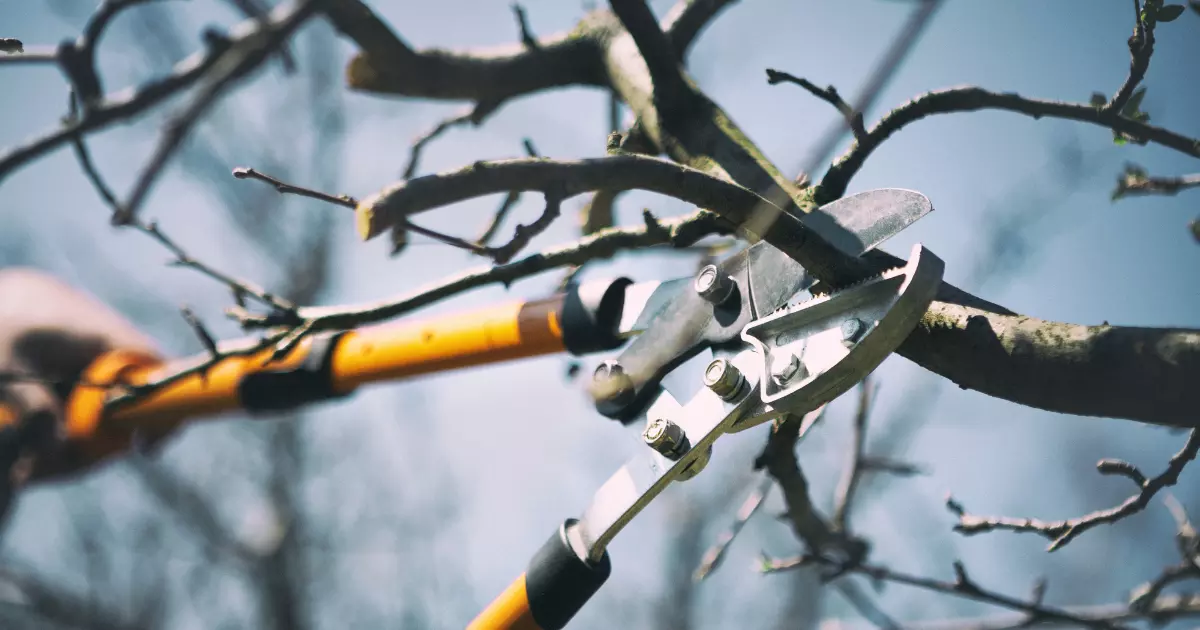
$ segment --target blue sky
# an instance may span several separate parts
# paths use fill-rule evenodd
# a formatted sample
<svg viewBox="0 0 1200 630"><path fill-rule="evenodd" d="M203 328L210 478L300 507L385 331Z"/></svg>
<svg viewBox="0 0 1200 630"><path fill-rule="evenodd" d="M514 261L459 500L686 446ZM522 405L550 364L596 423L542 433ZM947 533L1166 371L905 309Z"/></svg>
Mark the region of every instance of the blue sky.
<svg viewBox="0 0 1200 630"><path fill-rule="evenodd" d="M459 625L523 568L528 556L562 518L572 515L633 447L633 434L595 417L577 387L564 384L562 358L543 358L374 388L345 404L324 408L308 424L309 436L327 445L328 466L311 485L313 505L346 510L345 520L402 514L329 559L330 573L361 584L364 602L452 598L433 625ZM1195 195L1108 201L1124 161L1137 161L1155 175L1195 172L1197 161L1160 147L1114 147L1106 129L997 111L930 117L899 132L870 158L848 192L904 186L931 197L937 211L883 247L898 254L920 241L946 261L948 281L1031 316L1080 323L1200 327L1200 296L1195 277L1200 251L1185 226L1200 214ZM931 476L887 484L856 516L881 562L947 579L956 556L985 584L1023 594L1035 574L1051 575L1050 602L1069 604L1116 600L1173 559L1170 518L1158 504L1134 522L1094 531L1049 557L1040 538L1005 535L956 538L941 500L948 490L975 512L1062 518L1114 504L1131 491L1123 480L1098 478L1091 466L1102 457L1120 457L1157 472L1183 436L1122 421L1060 416L956 389L897 356L881 367L876 433L888 447L889 425L920 421L904 455L932 468ZM781 69L853 95L911 8L905 2L744 0L728 9L695 45L688 63L697 80L783 170L794 171L837 112L793 85L767 86L763 68ZM1111 95L1127 75L1132 14L1129 2L1084 0L979 2L948 1L867 120L924 91L965 84L1044 98L1085 101L1094 90ZM68 151L60 151L0 182L0 256L43 266L123 305L145 292L171 303L190 302L215 322L227 300L221 288L184 270L164 269L165 253L142 235L115 232ZM549 158L599 155L606 131L606 97L593 90L564 90L512 101L478 129L452 130L425 151L422 172L446 170L480 159L516 156L526 136ZM727 493L731 514L743 492L731 479L746 467L763 434L734 438L716 467L649 510L612 548L615 576L578 625L603 628L618 603L639 611L663 584L661 556L671 535L664 527L681 498ZM333 191L365 196L392 182L404 166L409 139L464 105L346 94L348 133ZM336 233L335 285L323 302L361 301L404 292L478 262L459 251L423 245L392 261L381 242L357 243L347 214ZM230 212L204 185L175 167L154 190L145 210L196 254L232 272L253 277L264 263L225 236ZM753 574L750 561L761 548L781 556L797 551L785 528L764 513L748 529L727 565L699 591L707 628L750 619L766 628L787 581ZM494 0L372 3L394 28L414 46L469 47L507 44L517 39L508 2ZM1199 17L1191 13L1159 28L1144 107L1159 125L1200 137ZM50 67L0 67L6 85L21 87L0 118L0 144L12 144L55 124L65 102L62 78ZM124 191L153 146L161 117L113 128L92 141L98 162ZM836 484L852 404L836 402L825 430L800 449L818 499ZM80 25L14 0L0 0L1 35L47 45L77 33ZM55 538L43 524L57 499L47 490L25 504L8 542L53 565ZM266 127L268 117L295 115L278 91L284 79L272 76L229 100L250 128ZM105 40L101 60L111 91L146 76L119 23ZM690 273L694 260L641 254L591 269L590 275L625 273L644 280ZM463 203L423 217L429 227L473 236L497 204L492 198ZM525 1L532 30L545 35L571 27L582 11L576 2ZM976 610L891 588L882 599L897 616L963 614ZM176 352L197 350L185 328L161 311L130 312ZM618 218L633 223L644 206L663 216L688 211L683 203L639 192L622 198ZM199 25L233 20L223 2L166 3ZM170 456L209 467L187 444L218 444L227 424L188 433ZM427 309L431 315L507 298L504 288L476 291ZM537 297L552 289L556 274L514 284L507 297ZM533 245L565 243L577 229L569 214ZM292 136L273 148L283 160L312 133L299 121ZM419 580L404 572L414 554L438 568ZM538 196L528 194L518 211L526 221L540 210ZM340 211L296 202L289 212ZM1061 168L1063 153L1078 156L1076 173ZM1196 512L1200 506L1184 489L1178 494ZM1197 472L1187 472L1181 487L1195 487ZM353 50L341 42L339 68ZM829 614L847 614L834 596ZM447 502L449 515L428 516ZM670 3L652 3L660 16Z"/></svg>

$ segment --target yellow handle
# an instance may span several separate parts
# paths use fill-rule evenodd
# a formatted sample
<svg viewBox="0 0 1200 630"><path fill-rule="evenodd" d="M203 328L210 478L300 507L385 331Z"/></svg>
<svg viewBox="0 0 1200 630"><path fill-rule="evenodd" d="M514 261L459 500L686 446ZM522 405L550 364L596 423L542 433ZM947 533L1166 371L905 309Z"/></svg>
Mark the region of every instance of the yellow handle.
<svg viewBox="0 0 1200 630"><path fill-rule="evenodd" d="M247 376L266 371L283 371L297 368L308 359L314 342L308 337L287 356L269 363L273 350L268 348L255 355L227 357L203 372L178 379L130 403L114 407L108 404L121 385L142 385L204 360L205 356L165 363L153 356L118 349L101 356L82 374L82 383L74 388L66 404L65 432L72 460L83 466L126 449L135 430L150 438L167 434L187 420L241 408ZM363 328L345 333L332 348L325 386L334 394L346 394L367 383L414 376L564 351L561 317L563 295L542 300L510 303L437 318ZM0 405L0 426L17 421L15 410Z"/></svg>
<svg viewBox="0 0 1200 630"><path fill-rule="evenodd" d="M533 618L526 589L526 577L523 573L467 626L467 630L543 630Z"/></svg>

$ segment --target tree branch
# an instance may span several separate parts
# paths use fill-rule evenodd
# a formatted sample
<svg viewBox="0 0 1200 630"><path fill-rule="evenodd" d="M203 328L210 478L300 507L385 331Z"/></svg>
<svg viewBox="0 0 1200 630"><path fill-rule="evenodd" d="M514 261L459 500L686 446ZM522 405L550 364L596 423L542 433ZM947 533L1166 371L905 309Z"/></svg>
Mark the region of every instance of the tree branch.
<svg viewBox="0 0 1200 630"><path fill-rule="evenodd" d="M1139 492L1125 500L1121 505L1110 509L1098 511L1073 519L1049 522L1025 518L997 517L984 517L968 514L962 504L951 498L947 498L946 507L959 517L959 521L954 527L955 532L970 535L999 530L1036 533L1052 541L1047 550L1052 551L1058 550L1089 529L1102 524L1111 524L1142 511L1159 491L1175 484L1187 463L1195 459L1200 449L1200 429L1193 429L1184 447L1171 458L1165 471L1156 477L1148 479L1136 468L1129 463L1115 460L1102 460L1097 466L1101 474L1118 474L1128 477L1139 486Z"/></svg>
<svg viewBox="0 0 1200 630"><path fill-rule="evenodd" d="M898 352L907 358L965 388L1037 408L1076 415L1125 418L1156 424L1186 427L1196 426L1194 411L1200 404L1200 391L1193 385L1200 376L1200 332L1190 330L1078 325L1040 320L1017 314L944 283L936 300ZM517 190L558 191L566 199L587 191L639 189L669 195L698 206L718 210L728 226L743 226L765 201L743 187L690 168L655 158L633 154L574 161L522 159L479 163L461 170L402 181L362 201L356 210L360 237L373 238L405 216L479 196ZM768 231L766 240L798 260L815 275L847 282L905 264L902 260L877 250L841 266L846 257L809 235L803 224L782 213Z"/></svg>
<svg viewBox="0 0 1200 630"><path fill-rule="evenodd" d="M847 573L863 575L873 580L901 584L929 591L973 600L1024 613L1024 627L1050 622L1063 623L1085 627L1116 630L1119 626L1106 618L1078 615L1067 609L1049 606L1042 602L1044 588L1035 588L1033 596L1028 600L1006 595L982 587L969 576L963 564L957 561L953 564L956 577L954 581L946 581L922 577L895 571L883 566L866 564L842 565L821 556L806 555L794 559L774 560L763 556L759 570L764 573L773 573L817 565L834 566L836 576Z"/></svg>
<svg viewBox="0 0 1200 630"><path fill-rule="evenodd" d="M871 408L877 386L869 376L859 385L860 396L852 430L852 441L849 455L843 475L836 492L832 525L839 532L849 532L849 517L856 491L865 469L864 465L867 427Z"/></svg>
<svg viewBox="0 0 1200 630"><path fill-rule="evenodd" d="M360 50L347 67L348 86L356 90L413 97L471 101L490 104L493 110L511 98L542 90L573 85L606 85L605 73L600 60L599 41L606 35L614 19L599 13L585 19L585 27L537 40L537 50L532 50L523 43L482 51L414 50L398 36L361 0L336 0L326 10L327 16L338 30L357 44Z"/></svg>
<svg viewBox="0 0 1200 630"><path fill-rule="evenodd" d="M861 112L856 112L852 106L844 101L834 86L820 88L806 79L792 75L788 73L768 68L766 71L769 84L774 85L783 82L793 83L801 87L815 96L829 103L839 111L856 139L862 140L866 133Z"/></svg>
<svg viewBox="0 0 1200 630"><path fill-rule="evenodd" d="M818 200L824 202L843 196L850 180L862 166L866 159L884 140L907 125L929 115L994 109L1022 114L1038 119L1044 117L1065 119L1094 124L1159 144L1194 157L1200 157L1200 141L1162 128L1128 118L1105 114L1099 109L1090 105L1028 98L1012 93L996 93L974 86L953 88L926 93L911 100L887 114L859 141L846 153L836 160L821 180Z"/></svg>
<svg viewBox="0 0 1200 630"><path fill-rule="evenodd" d="M477 126L491 113L495 110L495 106L485 106L482 102L460 114L444 119L415 139L411 147L409 160L403 172L402 178L410 179L415 176L419 163L420 157L425 145L437 138L453 127L469 124Z"/></svg>
<svg viewBox="0 0 1200 630"><path fill-rule="evenodd" d="M113 224L120 225L129 223L136 217L141 205L154 183L169 163L171 157L180 147L192 128L228 89L263 64L316 10L324 0L301 0L287 11L274 11L272 21L254 21L259 26L253 35L226 44L226 37L207 33L209 40L217 39L211 46L225 49L226 53L214 64L212 74L203 79L196 95L186 108L168 123L151 158L137 179L128 199L113 216Z"/></svg>
<svg viewBox="0 0 1200 630"><path fill-rule="evenodd" d="M517 280L566 265L577 265L597 257L608 257L616 252L660 245L686 247L709 235L728 233L728 228L718 215L705 211L698 212L669 220L659 220L644 212L645 225L638 227L616 228L605 230L570 244L545 250L506 264L468 270L400 297L358 306L310 307L301 309L301 316L313 331L346 329L368 323L384 321L415 310L462 292L491 284L509 284ZM254 327L270 324L251 317L241 318L243 325Z"/></svg>
<svg viewBox="0 0 1200 630"><path fill-rule="evenodd" d="M653 98L661 116L665 117L683 114L679 110L695 101L691 97L692 90L682 76L680 62L670 40L664 33L644 0L610 0L611 8L632 38L640 55L645 62L651 78Z"/></svg>
<svg viewBox="0 0 1200 630"><path fill-rule="evenodd" d="M725 9L739 0L679 0L662 20L662 29L670 40L674 51L675 57L681 61L685 60L696 37Z"/></svg>
<svg viewBox="0 0 1200 630"><path fill-rule="evenodd" d="M286 3L272 11L270 21L264 23L250 19L230 29L235 35L231 38L209 39L207 48L179 62L170 74L152 80L136 88L106 97L87 110L86 114L78 119L34 139L0 153L0 181L22 166L62 146L76 136L92 132L137 115L205 78L219 64L236 63L236 59L228 56L229 50L243 50L248 43L258 40L264 32L275 29L292 19L296 11L305 10L309 3Z"/></svg>

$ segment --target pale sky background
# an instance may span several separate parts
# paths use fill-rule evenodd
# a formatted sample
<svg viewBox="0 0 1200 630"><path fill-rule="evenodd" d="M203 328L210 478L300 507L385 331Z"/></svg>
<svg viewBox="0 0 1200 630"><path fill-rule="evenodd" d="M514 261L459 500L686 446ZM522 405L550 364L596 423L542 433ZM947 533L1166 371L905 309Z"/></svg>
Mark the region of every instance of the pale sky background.
<svg viewBox="0 0 1200 630"><path fill-rule="evenodd" d="M577 386L564 383L564 357L548 357L371 388L348 402L325 406L306 423L307 436L322 446L306 493L334 543L311 553L359 615L400 625L410 609L423 609L429 627L460 627L524 568L532 551L632 452L636 433L596 416ZM931 198L937 211L883 247L901 255L919 241L945 260L947 281L1035 317L1080 323L1200 327L1199 247L1186 228L1200 213L1197 194L1108 201L1124 161L1136 161L1159 176L1195 172L1197 161L1160 147L1115 147L1104 128L995 112L936 116L911 125L876 150L848 192L884 187L915 188ZM1123 421L1059 416L959 389L894 356L880 370L873 447L886 448L891 424L920 422L903 456L930 467L932 475L889 483L856 511L856 524L874 543L874 561L949 580L951 560L960 557L981 584L1020 595L1038 574L1050 576L1049 602L1064 605L1116 601L1176 559L1170 517L1157 500L1146 513L1116 527L1096 529L1050 556L1041 537L993 534L964 539L954 534L942 500L949 490L973 512L1060 519L1116 504L1133 490L1125 479L1099 477L1092 466L1101 457L1123 458L1156 475L1185 436ZM793 85L767 86L763 68L777 68L854 94L911 9L905 2L745 0L732 6L701 36L688 61L695 78L781 168L792 173L837 112ZM949 0L867 120L924 91L968 83L1043 98L1083 101L1095 90L1111 95L1127 75L1132 12L1125 0L975 1ZM163 268L166 252L142 235L111 230L104 208L64 148L0 182L0 264L30 263L53 271L123 308L174 352L196 352L197 345L170 309L137 309L139 302L190 303L226 337L238 332L218 321L228 299L221 287L186 270ZM649 627L645 615L662 590L670 508L691 497L725 493L730 517L745 493L738 481L764 437L758 430L718 445L719 464L650 508L612 545L613 577L572 628ZM455 129L427 148L422 173L451 169L479 159L517 156L525 136L547 157L568 158L603 154L607 98L596 90L572 89L513 100L479 129ZM345 94L347 136L331 192L366 196L398 178L411 138L463 105ZM748 527L718 574L699 588L699 627L772 627L789 580L756 575L752 561L760 549L781 557L798 551L773 502ZM383 242L358 243L345 210L293 200L287 211L338 213L334 286L322 303L365 301L401 293L478 263L462 252L430 244L389 261ZM261 263L226 233L232 208L177 165L155 188L144 211L194 254L222 269L269 284ZM465 47L510 43L518 37L507 0L373 1L372 5L414 46ZM1159 28L1144 107L1159 125L1200 137L1200 17L1191 12ZM6 550L76 585L81 579L60 506L80 489L68 486L28 494L6 538ZM49 130L64 111L65 83L51 67L4 66L0 146ZM233 461L219 449L236 447L236 420L189 431L165 456L201 483L216 467L252 486L264 463ZM154 117L92 137L94 157L119 190L126 191L153 146L166 109ZM839 476L853 401L836 402L823 430L799 449L816 498L824 507ZM0 35L46 45L77 34L83 18L66 20L28 0L0 0ZM277 66L226 103L252 129L289 112ZM181 543L153 561L171 580L177 627L210 627L213 611L187 601L186 573L199 559ZM138 493L122 480L119 464L80 484L103 502L114 529L148 516ZM127 15L106 35L100 57L110 92L135 83L149 71L130 48ZM976 606L892 586L880 600L899 619L979 613ZM642 254L589 270L590 277L621 273L661 280L691 271L693 258ZM544 296L560 276L548 274L503 288L476 291L425 310L423 316L506 299ZM424 225L470 237L479 231L498 201L488 197L426 214ZM577 1L525 1L532 30L544 36L571 27L583 11ZM201 24L229 24L236 18L223 2L160 3L191 21L184 50L194 50ZM205 489L231 505L229 520L238 531L254 531L254 492L233 484ZM666 216L691 210L682 203L647 194L629 194L618 207L621 222L637 222L641 206ZM313 134L303 115L292 129L264 150L285 161ZM577 228L570 213L533 244L542 247L571 240ZM1185 472L1176 496L1200 516L1196 469ZM221 599L232 611L245 610L238 581L228 579ZM526 222L540 211L540 196L527 195L518 212ZM825 615L852 616L838 596L829 595ZM320 627L340 627L337 610L320 611ZM336 67L342 68L353 48L339 39ZM225 169L252 165L233 149ZM138 553L111 552L132 571ZM1075 170L1062 168L1062 155L1075 156ZM728 521L717 517L710 538ZM655 1L660 17L671 3Z"/></svg>

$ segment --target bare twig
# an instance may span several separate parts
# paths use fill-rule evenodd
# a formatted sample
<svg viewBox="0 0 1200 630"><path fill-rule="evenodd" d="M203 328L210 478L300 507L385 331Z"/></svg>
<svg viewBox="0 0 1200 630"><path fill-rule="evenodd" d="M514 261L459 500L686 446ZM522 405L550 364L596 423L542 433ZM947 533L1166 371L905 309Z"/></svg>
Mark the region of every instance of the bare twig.
<svg viewBox="0 0 1200 630"><path fill-rule="evenodd" d="M847 580L837 580L833 586L842 596L863 618L868 620L877 628L884 630L901 630L902 626L888 615L868 594L864 592L859 583Z"/></svg>
<svg viewBox="0 0 1200 630"><path fill-rule="evenodd" d="M1089 628L1116 629L1119 625L1106 619L1077 615L1066 609L1049 606L1041 602L1037 594L1027 600L1010 596L983 588L969 576L963 564L956 561L953 566L956 577L952 582L922 577L895 571L883 566L868 564L843 564L820 556L806 555L797 558L778 560L763 556L760 563L760 572L773 573L817 565L828 566L835 569L834 576L848 573L862 575L874 580L907 585L929 591L973 600L1024 613L1026 625L1048 622L1067 623Z"/></svg>
<svg viewBox="0 0 1200 630"><path fill-rule="evenodd" d="M245 17L263 20L268 18L270 7L264 0L228 0L228 2L237 8ZM289 46L285 44L279 47L278 53L283 71L288 74L295 73L296 63Z"/></svg>
<svg viewBox="0 0 1200 630"><path fill-rule="evenodd" d="M737 511L730 527L719 535L716 541L703 555L700 563L693 575L693 579L698 582L703 580L714 572L722 563L731 544L752 516L757 513L775 482L772 478L766 475L762 475Z"/></svg>
<svg viewBox="0 0 1200 630"><path fill-rule="evenodd" d="M1089 105L1022 97L1014 93L997 93L973 86L953 88L926 93L913 99L890 112L868 131L865 137L834 162L822 179L819 187L822 201L827 201L842 196L850 180L862 166L866 159L884 140L907 125L930 115L991 109L1013 112L1036 118L1056 118L1090 123L1164 146L1194 157L1200 157L1200 141L1165 129L1124 117L1112 117Z"/></svg>
<svg viewBox="0 0 1200 630"><path fill-rule="evenodd" d="M494 237L512 209L519 201L522 194L518 191L509 191L480 236L474 242L480 246L486 246ZM528 157L535 158L540 156L530 139L526 137L522 143Z"/></svg>
<svg viewBox="0 0 1200 630"><path fill-rule="evenodd" d="M827 102L833 106L841 113L856 139L861 139L866 133L863 124L863 116L861 111L855 111L851 105L844 101L834 86L821 88L806 79L784 72L768 68L766 71L769 84L773 85L783 82L795 83L815 96Z"/></svg>
<svg viewBox="0 0 1200 630"><path fill-rule="evenodd" d="M413 178L416 174L422 152L427 144L436 139L451 128L468 124L477 126L496 109L495 105L481 102L460 114L441 120L433 127L416 138L411 146L409 159L402 176L405 180Z"/></svg>
<svg viewBox="0 0 1200 630"><path fill-rule="evenodd" d="M803 416L787 415L774 426L766 445L756 461L756 466L765 468L768 473L780 486L785 501L787 518L796 536L811 550L817 553L843 557L846 563L855 564L862 561L867 551L867 546L863 541L852 538L837 530L821 515L811 501L807 480L799 466L794 449L801 427L824 413L824 406Z"/></svg>
<svg viewBox="0 0 1200 630"><path fill-rule="evenodd" d="M1131 594L1129 606L1130 610L1144 613L1153 609L1161 596L1164 589L1178 582L1188 580L1200 580L1200 567L1194 559L1187 559L1179 564L1163 569L1161 573L1151 581L1139 587Z"/></svg>
<svg viewBox="0 0 1200 630"><path fill-rule="evenodd" d="M1119 603L1085 606L1063 606L1063 610L1074 616L1094 621L1106 621L1114 625L1143 620L1154 622L1189 618L1200 616L1200 595L1183 595L1179 596L1162 596L1145 612L1131 610L1127 604ZM906 630L1023 630L1030 627L1061 626L1066 624L1049 621L1031 624L1027 615L1007 613L998 615L969 618L952 618L933 621L924 621L905 624Z"/></svg>
<svg viewBox="0 0 1200 630"><path fill-rule="evenodd" d="M518 26L521 42L528 50L536 50L540 48L536 38L533 33L528 21L525 9L520 3L513 3L511 7Z"/></svg>
<svg viewBox="0 0 1200 630"><path fill-rule="evenodd" d="M860 113L872 108L887 85L919 41L939 8L943 5L944 0L918 0L913 11L888 48L877 62L873 71L852 101L853 110ZM817 170L829 160L850 127L844 118L826 131L814 145L801 168L801 173L812 173L815 178Z"/></svg>
<svg viewBox="0 0 1200 630"><path fill-rule="evenodd" d="M321 0L299 0L294 9L271 21L254 21L259 26L254 36L235 41L209 33L210 47L222 48L226 51L214 66L214 73L203 80L197 94L185 109L172 119L164 131L152 156L136 181L128 198L113 217L113 224L120 225L131 222L136 216L142 203L153 185L191 130L201 118L234 83L244 78L273 54L289 36L314 14Z"/></svg>
<svg viewBox="0 0 1200 630"><path fill-rule="evenodd" d="M959 522L953 527L956 532L969 535L998 530L1036 533L1052 541L1047 551L1060 549L1082 533L1100 524L1110 524L1142 511L1159 491L1175 484L1187 463L1194 459L1200 451L1200 429L1193 429L1184 447L1169 460L1166 470L1156 477L1148 478L1129 463L1103 459L1097 466L1102 474L1117 474L1128 477L1139 486L1139 492L1126 500L1121 505L1068 520L1048 522L1035 519L1004 517L984 517L968 514L962 504L952 498L947 499L947 508L959 517Z"/></svg>
<svg viewBox="0 0 1200 630"><path fill-rule="evenodd" d="M220 354L215 339L200 319L189 306L183 306L180 310L183 317L208 353L210 357L219 358Z"/></svg>
<svg viewBox="0 0 1200 630"><path fill-rule="evenodd" d="M563 246L548 249L505 264L472 269L422 288L402 297L359 306L315 307L302 309L302 319L310 323L315 331L349 329L363 324L383 321L410 312L461 292L492 284L508 284L517 280L566 265L579 264L600 256L610 256L615 252L661 245L684 248L711 234L728 233L728 228L713 212L702 211L669 220L657 220L647 213L645 225L639 227L613 228ZM270 324L250 316L240 320L246 326L262 326Z"/></svg>
<svg viewBox="0 0 1200 630"><path fill-rule="evenodd" d="M233 177L240 179L250 179L264 182L272 186L281 194L291 194L310 198L352 209L358 206L358 200L348 195L334 195L287 183L252 168L238 167L233 170ZM448 245L483 255L491 255L490 249L457 237L422 227L405 219L398 225L399 229L423 235Z"/></svg>
<svg viewBox="0 0 1200 630"><path fill-rule="evenodd" d="M279 324L294 323L295 305L284 299L248 282L228 275L193 257L164 233L153 220L147 223L135 218L127 225L151 237L175 256L173 265L187 267L227 286L239 307L244 307L245 298L250 297L272 310L272 319ZM72 147L80 167L96 191L115 214L122 206L92 160L90 152L82 135L71 138ZM72 118L76 115L76 101L72 96L69 105Z"/></svg>
<svg viewBox="0 0 1200 630"><path fill-rule="evenodd" d="M865 456L866 435L870 411L877 389L876 383L869 377L860 384L860 396L853 426L851 449L842 478L837 489L831 526L837 531L849 532L849 518L856 490L865 470L862 464Z"/></svg>
<svg viewBox="0 0 1200 630"><path fill-rule="evenodd" d="M553 192L546 192L545 197L545 208L540 216L533 222L527 225L517 225L513 236L506 244L496 247L488 247L486 253L498 264L504 264L510 261L513 257L527 246L532 239L546 230L560 215L562 199Z"/></svg>
<svg viewBox="0 0 1200 630"><path fill-rule="evenodd" d="M282 25L291 21L299 10L294 4L286 4L272 11L270 22L265 27L255 20L250 20L233 29L238 35L224 40L210 40L206 49L179 62L171 73L144 83L138 88L98 102L82 117L70 124L58 126L53 130L26 143L9 149L0 155L0 181L20 167L67 143L75 136L92 132L137 115L197 83L220 64L223 72L228 69L228 64L237 65L238 55L229 56L231 50L241 51L254 48L266 30L276 32Z"/></svg>
<svg viewBox="0 0 1200 630"><path fill-rule="evenodd" d="M250 179L265 182L273 187L281 194L291 194L306 197L349 208L354 208L357 204L357 200L347 195L333 195L287 183L249 167L237 167L232 170L232 175L238 179Z"/></svg>

